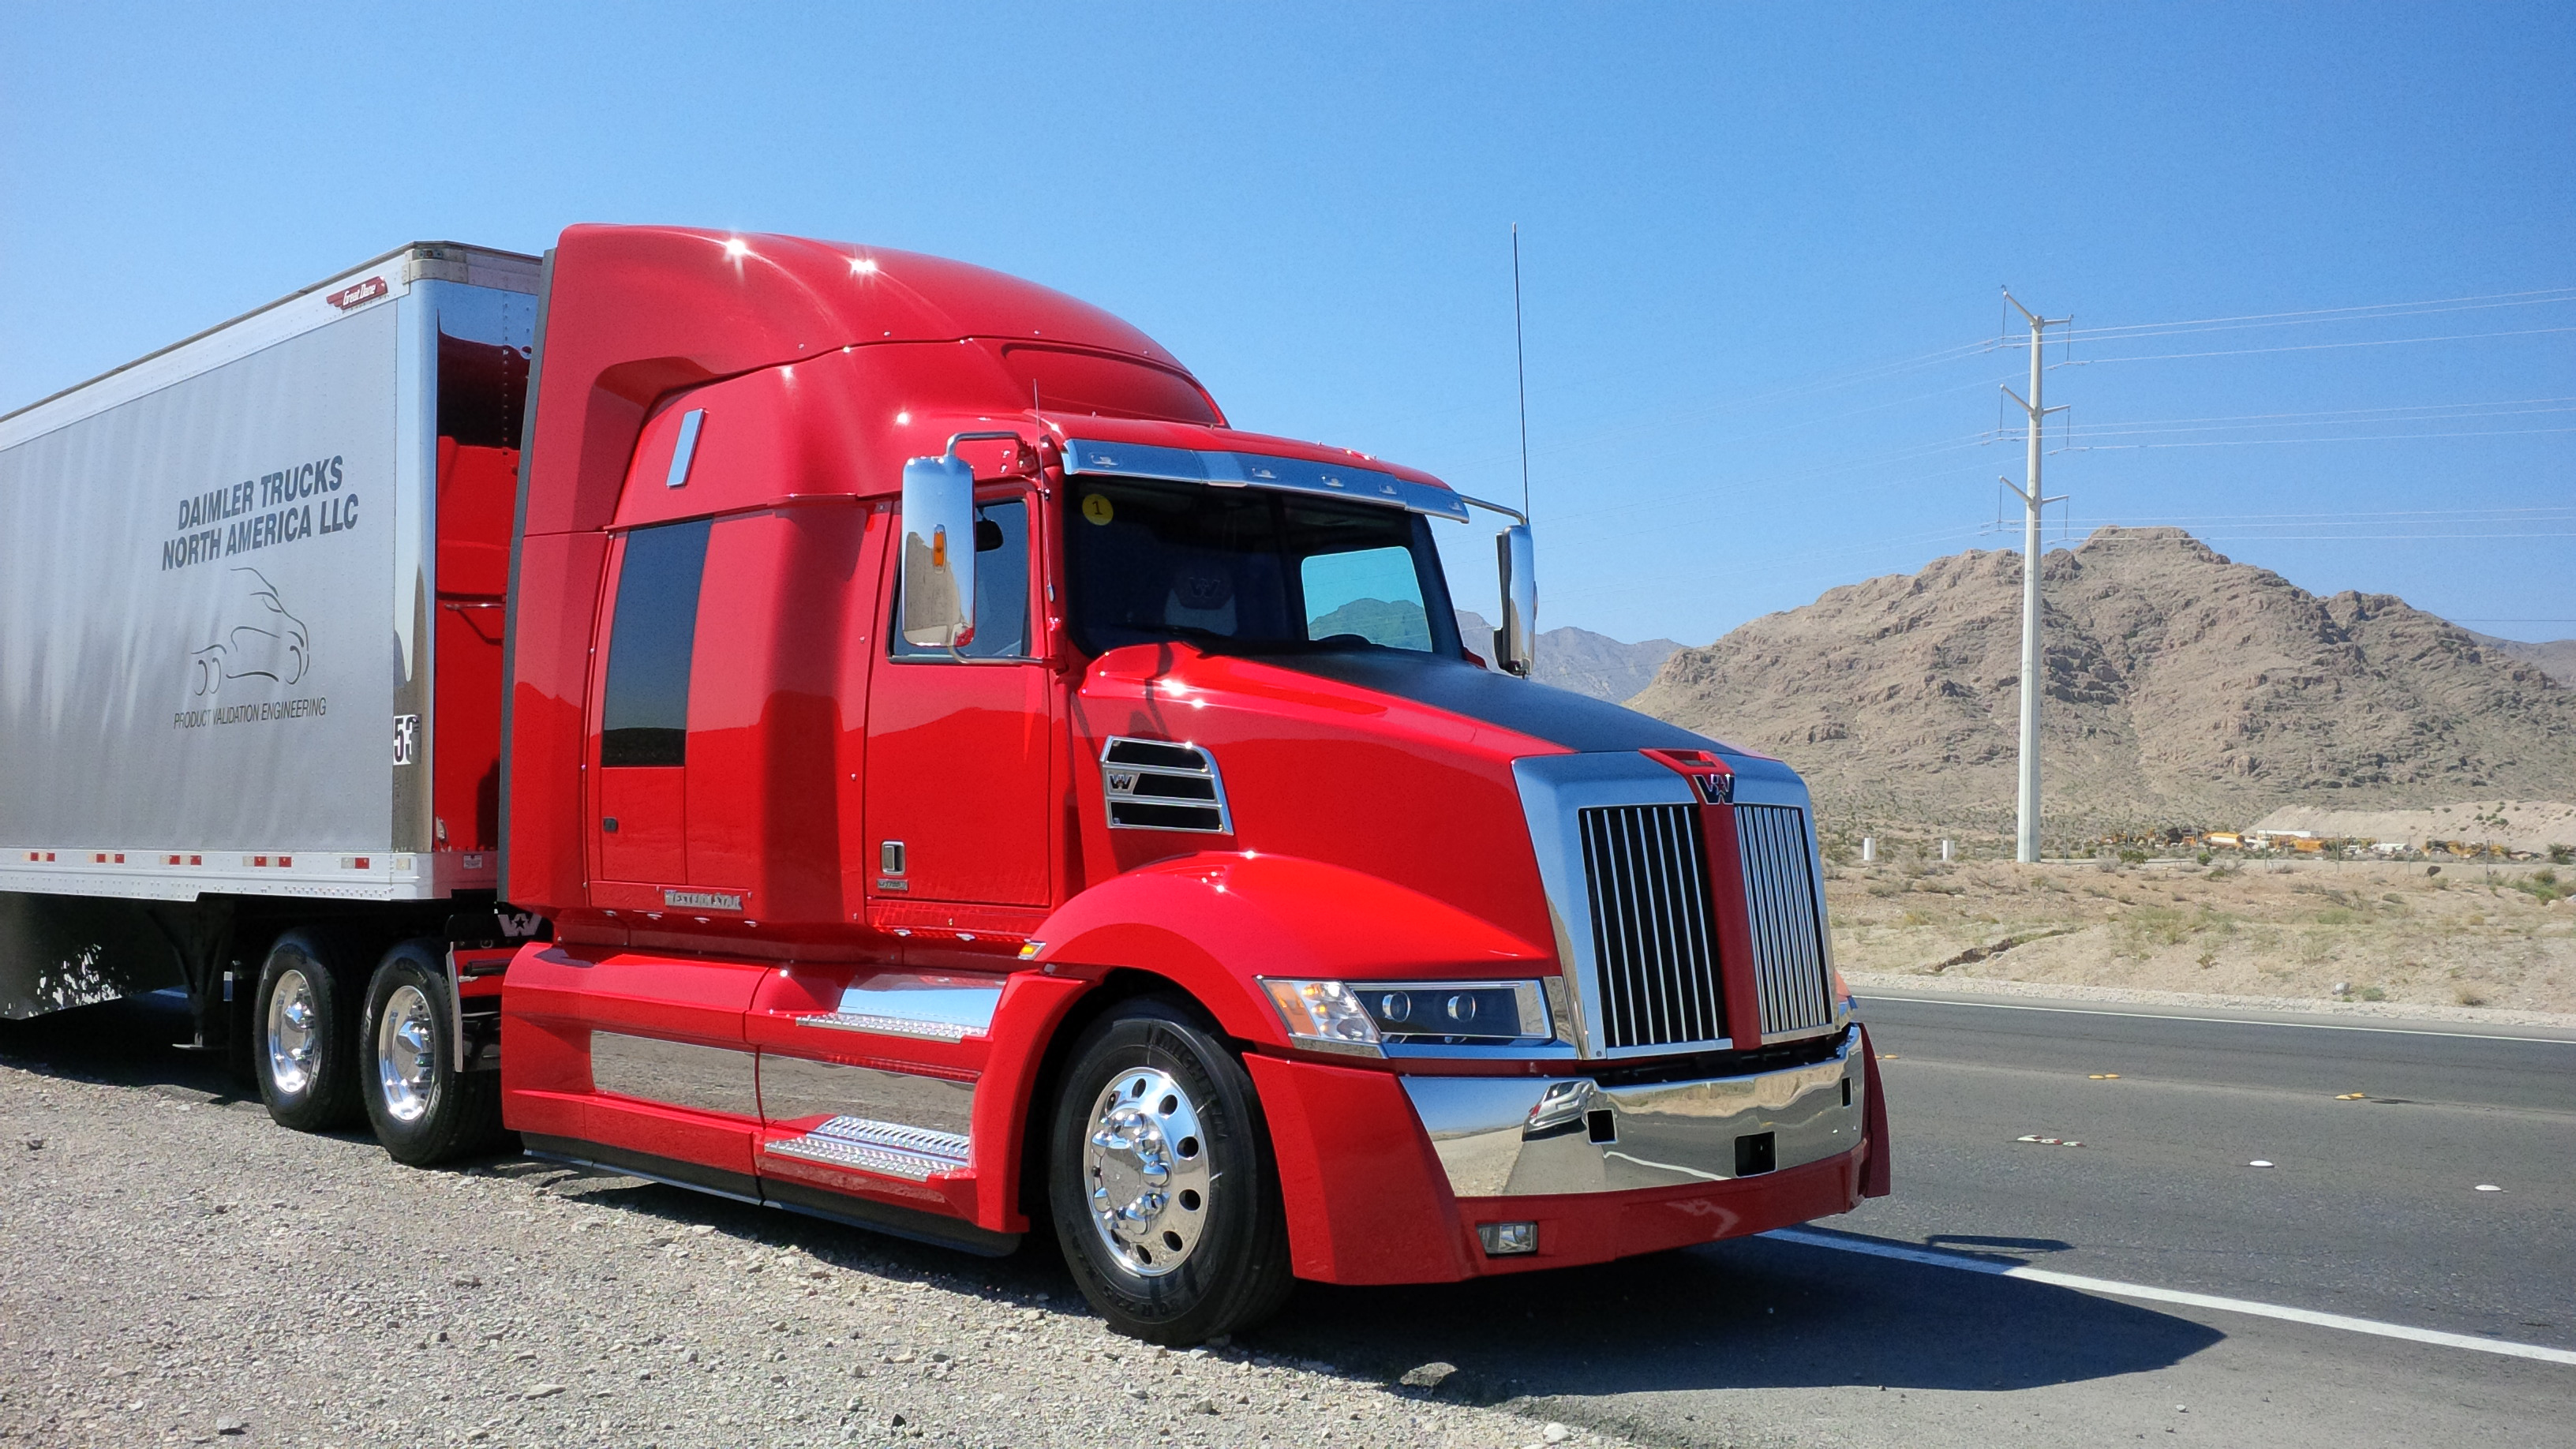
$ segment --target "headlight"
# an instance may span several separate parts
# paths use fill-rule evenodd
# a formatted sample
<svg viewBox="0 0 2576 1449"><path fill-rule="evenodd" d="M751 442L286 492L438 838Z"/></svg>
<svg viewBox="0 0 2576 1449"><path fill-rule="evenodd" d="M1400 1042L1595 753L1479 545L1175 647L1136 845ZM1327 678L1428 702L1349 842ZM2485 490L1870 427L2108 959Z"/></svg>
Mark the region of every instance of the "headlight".
<svg viewBox="0 0 2576 1449"><path fill-rule="evenodd" d="M1299 1045L1369 1055L1380 1055L1380 1031L1350 988L1340 981L1261 980L1290 1035Z"/></svg>
<svg viewBox="0 0 2576 1449"><path fill-rule="evenodd" d="M1384 1044L1535 1045L1553 1041L1554 1031L1540 986L1535 982L1355 982L1265 979L1261 982L1298 1045L1378 1056Z"/></svg>

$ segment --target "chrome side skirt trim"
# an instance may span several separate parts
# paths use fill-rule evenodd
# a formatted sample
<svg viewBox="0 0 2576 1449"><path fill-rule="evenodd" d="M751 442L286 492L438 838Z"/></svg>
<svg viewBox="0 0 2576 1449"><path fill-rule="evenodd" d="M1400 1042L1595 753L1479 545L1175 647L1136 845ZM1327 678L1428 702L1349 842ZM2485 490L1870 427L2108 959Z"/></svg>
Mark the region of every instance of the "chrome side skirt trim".
<svg viewBox="0 0 2576 1449"><path fill-rule="evenodd" d="M965 1135L844 1116L832 1118L799 1137L764 1142L763 1155L790 1157L915 1181L967 1167L970 1143Z"/></svg>
<svg viewBox="0 0 2576 1449"><path fill-rule="evenodd" d="M809 1126L830 1118L904 1123L935 1132L963 1135L971 1130L975 1085L973 1081L762 1052L760 1059L761 1114L772 1130Z"/></svg>
<svg viewBox="0 0 2576 1449"><path fill-rule="evenodd" d="M677 1107L755 1118L760 1116L754 1055L749 1049L719 1047L594 1029L588 1050L594 1090Z"/></svg>

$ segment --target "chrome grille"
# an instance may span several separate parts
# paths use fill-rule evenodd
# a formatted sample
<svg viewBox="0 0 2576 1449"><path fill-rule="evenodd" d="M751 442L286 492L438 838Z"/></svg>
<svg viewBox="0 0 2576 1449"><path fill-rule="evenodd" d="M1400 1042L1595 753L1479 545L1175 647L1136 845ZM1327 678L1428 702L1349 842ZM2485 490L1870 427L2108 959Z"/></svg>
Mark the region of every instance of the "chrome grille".
<svg viewBox="0 0 2576 1449"><path fill-rule="evenodd" d="M1101 761L1109 824L1114 828L1153 829L1209 833L1229 833L1231 825L1223 784L1210 755L1193 745L1114 736L1106 742Z"/></svg>
<svg viewBox="0 0 2576 1449"><path fill-rule="evenodd" d="M1790 806L1738 805L1734 809L1753 949L1762 1035L1766 1038L1830 1025L1833 1001L1823 953L1823 924L1803 810Z"/></svg>
<svg viewBox="0 0 2576 1449"><path fill-rule="evenodd" d="M1602 1043L1612 1049L1712 1041L1724 1036L1724 1016L1698 809L1689 805L1636 805L1580 809L1579 824L1600 990Z"/></svg>

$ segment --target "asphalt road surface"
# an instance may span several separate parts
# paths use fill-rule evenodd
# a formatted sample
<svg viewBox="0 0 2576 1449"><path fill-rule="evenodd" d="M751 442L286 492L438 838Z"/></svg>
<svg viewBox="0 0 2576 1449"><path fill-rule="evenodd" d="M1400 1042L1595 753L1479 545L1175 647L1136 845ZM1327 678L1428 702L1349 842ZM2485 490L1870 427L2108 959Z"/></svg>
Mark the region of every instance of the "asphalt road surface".
<svg viewBox="0 0 2576 1449"><path fill-rule="evenodd" d="M2197 1441L2233 1446L2576 1445L2576 1365L1996 1275L2008 1264L2557 1351L2576 1346L2576 1041L2545 1033L2367 1026L2345 1019L2142 1012L1947 998L1866 1000L1892 1108L1897 1193L1806 1235L1739 1241L1610 1266L1436 1289L1302 1289L1282 1318L1232 1349L1330 1366L1358 1392L1433 1360L1459 1367L1439 1396L1480 1400L1651 1444L1991 1446ZM6 1033L62 1071L115 1082L212 1081L212 1064L106 1033L89 1039L18 1023ZM761 1235L816 1231L677 1190L632 1184L635 1209ZM1070 1284L1043 1252L988 1267L1003 1292L1071 1300ZM872 1252L930 1269L948 1256L895 1244ZM1985 1273L1850 1250L1890 1249L1985 1266Z"/></svg>
<svg viewBox="0 0 2576 1449"><path fill-rule="evenodd" d="M2455 1028L2357 1029L2350 1019L2063 1009L1949 998L1865 1000L1891 1105L1896 1195L1817 1226L1824 1235L2561 1350L2576 1348L2576 1040ZM2576 1445L2576 1366L2149 1301L1760 1238L1594 1270L1435 1292L1304 1291L1278 1333L1316 1350L1451 1359L1503 1391L1556 1396L1560 1413L1653 1442L1684 1444L2058 1445L2184 1439L2227 1445Z"/></svg>

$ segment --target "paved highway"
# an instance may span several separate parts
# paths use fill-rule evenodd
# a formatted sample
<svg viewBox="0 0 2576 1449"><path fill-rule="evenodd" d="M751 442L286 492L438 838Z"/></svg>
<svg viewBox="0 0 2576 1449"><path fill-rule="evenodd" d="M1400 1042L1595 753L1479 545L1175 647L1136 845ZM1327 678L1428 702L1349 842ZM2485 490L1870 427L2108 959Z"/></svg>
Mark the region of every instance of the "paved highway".
<svg viewBox="0 0 2576 1449"><path fill-rule="evenodd" d="M1891 1106L1897 1191L1816 1234L2515 1343L2576 1349L2576 1041L2458 1029L2357 1029L2350 1018L2137 1012L1942 998L1866 1000ZM2052 1445L2179 1437L2226 1445L2576 1445L2576 1367L2231 1312L2130 1299L1764 1238L1595 1270L1433 1292L1306 1290L1275 1335L1360 1368L1435 1358L1457 1363L1484 1393L1549 1395L1555 1413L1672 1444Z"/></svg>
<svg viewBox="0 0 2576 1449"><path fill-rule="evenodd" d="M2556 1351L2576 1350L2576 1042L2540 1033L2358 1028L2357 1021L1882 997L1864 1002L1882 1060L1897 1142L1896 1195L1821 1225L1802 1242L1757 1238L1610 1266L1436 1289L1302 1289L1284 1316L1241 1347L1330 1362L1358 1381L1383 1383L1428 1360L1459 1366L1442 1395L1523 1401L1525 1410L1667 1445L2029 1446L2193 1440L2230 1447L2576 1445L2576 1366L1865 1254L1853 1246L2108 1280ZM123 1081L221 1083L213 1063L174 1055L129 1018L78 1013L0 1029L12 1045L72 1073ZM997 1284L1071 1296L1060 1266L1036 1251L990 1267ZM669 1189L640 1188L682 1219L723 1208ZM938 1249L877 1248L952 1268Z"/></svg>

